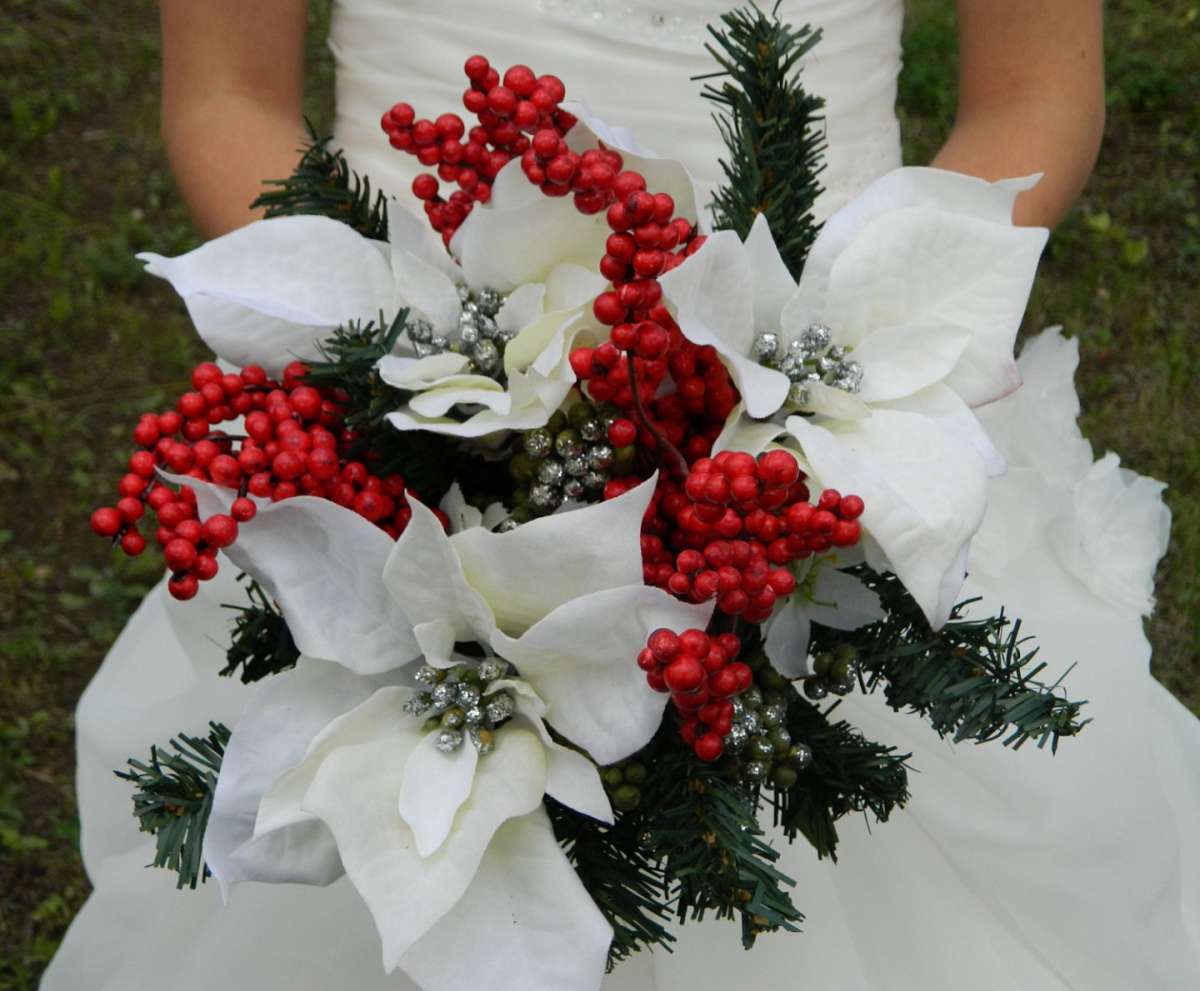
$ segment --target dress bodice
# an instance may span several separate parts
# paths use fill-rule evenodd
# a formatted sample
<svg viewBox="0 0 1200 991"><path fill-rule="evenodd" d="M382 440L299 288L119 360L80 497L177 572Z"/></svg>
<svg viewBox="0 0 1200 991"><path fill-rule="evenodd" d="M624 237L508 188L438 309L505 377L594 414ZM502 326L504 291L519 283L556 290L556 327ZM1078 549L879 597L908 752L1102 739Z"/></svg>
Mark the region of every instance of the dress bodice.
<svg viewBox="0 0 1200 991"><path fill-rule="evenodd" d="M600 118L629 127L642 145L683 162L707 192L719 183L722 145L696 75L711 72L715 63L705 49L706 27L733 4L727 0L507 0L503 4L472 0L337 0L329 39L337 67L336 137L354 167L387 192L406 197L412 177L421 169L414 158L391 150L378 124L382 112L399 100L408 101L422 117L462 111L461 96L467 83L460 67L467 56L480 51L499 67L522 63L563 78L570 99L585 99ZM900 164L898 126L894 112L903 0L784 0L779 13L792 24L820 26L824 35L805 61L803 71L807 87L825 98L828 147L819 215L828 215L875 177Z"/></svg>

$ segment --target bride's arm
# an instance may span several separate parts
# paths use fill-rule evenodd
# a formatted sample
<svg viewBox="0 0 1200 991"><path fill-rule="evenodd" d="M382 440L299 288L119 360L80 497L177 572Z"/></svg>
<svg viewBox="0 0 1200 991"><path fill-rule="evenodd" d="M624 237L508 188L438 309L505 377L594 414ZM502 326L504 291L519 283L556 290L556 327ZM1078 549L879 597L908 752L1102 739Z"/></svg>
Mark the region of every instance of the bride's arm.
<svg viewBox="0 0 1200 991"><path fill-rule="evenodd" d="M1044 172L1043 181L1016 201L1017 223L1052 226L1060 220L1085 184L1097 157L1104 124L1104 91L1101 0L958 0L960 63L958 115L952 133L932 164L990 179Z"/></svg>
<svg viewBox="0 0 1200 991"><path fill-rule="evenodd" d="M302 113L306 0L159 0L163 46L162 130L171 166L199 229L212 237L255 219L248 206L261 190L264 178L288 176L293 171L304 133Z"/></svg>

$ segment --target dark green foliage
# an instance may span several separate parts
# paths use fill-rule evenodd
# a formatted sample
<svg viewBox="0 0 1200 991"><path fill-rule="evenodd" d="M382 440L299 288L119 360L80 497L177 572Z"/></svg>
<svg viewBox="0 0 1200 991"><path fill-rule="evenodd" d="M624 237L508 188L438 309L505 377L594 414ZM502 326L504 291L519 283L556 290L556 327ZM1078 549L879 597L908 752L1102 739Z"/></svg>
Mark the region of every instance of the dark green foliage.
<svg viewBox="0 0 1200 991"><path fill-rule="evenodd" d="M807 92L799 81L799 62L822 37L807 26L796 29L778 20L774 9L769 17L754 5L721 15L722 29L708 28L715 42L706 46L721 67L721 72L699 78L722 78L720 85L706 84L703 95L718 107L715 118L729 155L721 162L726 181L713 197L714 227L735 230L744 240L758 214L765 214L781 255L794 278L799 276L818 229L811 211L821 188L818 181L825 145L822 112L823 99Z"/></svg>
<svg viewBox="0 0 1200 991"><path fill-rule="evenodd" d="M382 192L377 192L373 201L369 180L350 169L341 150L331 151L329 147L330 137L319 137L310 122L306 122L310 137L295 171L286 179L268 180L266 184L275 187L260 194L251 206L265 208L266 217L305 215L318 215L345 222L365 237L385 241L388 235L387 202Z"/></svg>
<svg viewBox="0 0 1200 991"><path fill-rule="evenodd" d="M1019 747L1033 737L1040 748L1049 742L1053 751L1062 737L1075 735L1089 720L1079 718L1083 702L1070 701L1061 694L1060 680L1048 685L1036 679L1046 666L1034 660L1038 650L1027 648L1031 638L1021 636L1019 620L1011 621L1003 614L974 621L962 618L974 599L958 604L944 628L933 632L916 602L893 574L879 574L862 565L854 572L880 596L887 618L849 634L815 627L811 650L815 653L843 642L855 646L861 678L867 691L881 687L888 704L896 710L906 709L923 715L940 735L959 741L970 739L980 743L1002 738L1004 744Z"/></svg>
<svg viewBox="0 0 1200 991"><path fill-rule="evenodd" d="M820 857L836 858L837 832L835 822L849 812L870 812L878 822L886 822L894 808L905 805L909 797L906 765L907 755L864 738L862 734L845 721L832 722L829 717L837 703L822 712L792 689L788 704L787 727L794 740L807 744L813 752L813 763L801 773L795 786L788 789L771 788L768 793L775 812L775 822L782 827L790 840L801 834L812 844Z"/></svg>
<svg viewBox="0 0 1200 991"><path fill-rule="evenodd" d="M202 852L204 834L211 810L216 783L231 730L219 723L211 723L207 739L181 734L169 742L170 749L151 746L149 763L130 758L128 765L131 770L114 772L117 776L134 784L136 789L133 799L135 817L139 820L141 830L155 835L156 851L152 866L172 870L178 874L177 888L194 888L209 876Z"/></svg>
<svg viewBox="0 0 1200 991"><path fill-rule="evenodd" d="M239 670L242 683L251 683L294 666L300 653L283 617L256 581L251 580L245 585L250 604L226 607L238 611L230 646L227 652L227 666L219 672L223 676L231 676Z"/></svg>
<svg viewBox="0 0 1200 991"><path fill-rule="evenodd" d="M643 948L655 945L668 949L675 939L662 923L670 919L668 887L662 868L638 842L634 826L637 817L619 816L614 826L608 826L563 805L547 796L545 802L556 836L588 892L613 929L614 937L609 950L609 969Z"/></svg>

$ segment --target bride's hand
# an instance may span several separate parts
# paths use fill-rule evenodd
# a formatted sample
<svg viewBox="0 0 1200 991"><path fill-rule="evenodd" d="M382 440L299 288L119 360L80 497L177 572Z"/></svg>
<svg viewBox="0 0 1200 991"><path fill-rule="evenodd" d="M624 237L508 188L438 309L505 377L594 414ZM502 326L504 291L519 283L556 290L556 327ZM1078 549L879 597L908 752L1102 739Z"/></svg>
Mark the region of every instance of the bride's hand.
<svg viewBox="0 0 1200 991"><path fill-rule="evenodd" d="M262 190L263 178L288 176L293 171L304 136L302 113L306 1L297 0L159 0L163 43L162 130L171 166L198 227L207 237L224 233L256 218L248 206Z"/></svg>
<svg viewBox="0 0 1200 991"><path fill-rule="evenodd" d="M958 0L960 64L958 114L952 133L932 164L939 167L993 179L1044 172L1043 181L1016 201L1016 221L1020 224L1054 226L1062 217L1085 185L1098 153L1104 125L1104 87L1101 0Z"/></svg>

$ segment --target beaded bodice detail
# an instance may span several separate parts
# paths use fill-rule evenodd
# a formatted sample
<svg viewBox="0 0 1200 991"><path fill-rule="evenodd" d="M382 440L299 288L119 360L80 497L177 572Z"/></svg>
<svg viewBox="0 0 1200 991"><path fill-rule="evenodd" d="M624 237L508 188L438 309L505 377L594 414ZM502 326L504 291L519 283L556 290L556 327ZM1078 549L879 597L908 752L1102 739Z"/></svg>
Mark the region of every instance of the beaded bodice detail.
<svg viewBox="0 0 1200 991"><path fill-rule="evenodd" d="M719 184L721 143L696 75L712 72L713 62L705 50L706 26L732 5L727 0L515 0L501 4L472 0L337 0L329 39L337 67L337 113L335 135L354 167L387 192L408 198L410 181L420 168L413 158L392 151L378 125L380 114L400 98L410 101L423 116L461 110L461 65L467 56L484 47L497 65L530 64L561 76L573 98L585 98L602 119L629 127L642 145L683 162L706 191ZM880 174L900 164L898 127L894 112L896 80L899 71L902 0L784 0L779 13L792 24L819 27L824 36L804 63L805 84L826 99L828 148L819 215L828 215Z"/></svg>

